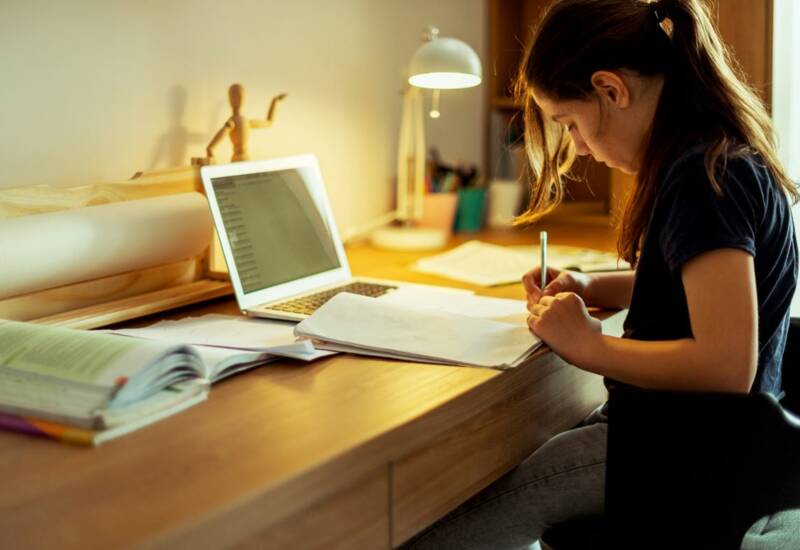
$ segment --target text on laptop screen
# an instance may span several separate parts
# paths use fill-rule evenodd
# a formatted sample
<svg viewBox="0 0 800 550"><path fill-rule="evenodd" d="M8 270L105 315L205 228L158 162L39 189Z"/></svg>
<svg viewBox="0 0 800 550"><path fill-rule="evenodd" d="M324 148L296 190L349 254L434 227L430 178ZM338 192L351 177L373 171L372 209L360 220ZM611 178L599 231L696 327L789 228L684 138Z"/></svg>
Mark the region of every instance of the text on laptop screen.
<svg viewBox="0 0 800 550"><path fill-rule="evenodd" d="M236 175L211 179L236 267L244 292L248 293L340 267L335 247L327 227L298 170L289 169L263 173Z"/></svg>

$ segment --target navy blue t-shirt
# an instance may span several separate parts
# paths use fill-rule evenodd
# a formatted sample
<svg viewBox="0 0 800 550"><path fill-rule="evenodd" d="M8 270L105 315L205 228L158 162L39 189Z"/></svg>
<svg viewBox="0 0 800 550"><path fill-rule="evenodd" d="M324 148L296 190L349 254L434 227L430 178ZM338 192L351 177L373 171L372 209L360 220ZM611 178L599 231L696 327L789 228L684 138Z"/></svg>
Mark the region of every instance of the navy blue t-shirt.
<svg viewBox="0 0 800 550"><path fill-rule="evenodd" d="M624 325L626 337L641 340L669 340L693 337L686 298L681 278L681 268L690 259L705 252L722 248L740 249L753 256L758 302L758 368L752 390L777 395L781 392L781 363L788 329L790 305L797 281L798 256L790 205L785 194L756 155L729 157L721 179L722 197L714 191L705 170L703 148L695 148L669 166L656 194L651 219L645 234L637 267L630 309Z"/></svg>

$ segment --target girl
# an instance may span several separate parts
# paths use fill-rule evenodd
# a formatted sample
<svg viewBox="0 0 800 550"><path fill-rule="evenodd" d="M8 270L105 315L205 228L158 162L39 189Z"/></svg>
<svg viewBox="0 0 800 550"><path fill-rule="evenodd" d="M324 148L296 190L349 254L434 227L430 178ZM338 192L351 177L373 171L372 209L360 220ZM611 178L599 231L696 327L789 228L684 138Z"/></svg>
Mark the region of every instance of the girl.
<svg viewBox="0 0 800 550"><path fill-rule="evenodd" d="M623 214L618 241L619 254L635 267L635 272L595 275L549 270L546 289L538 288L538 268L525 275L530 330L573 365L625 384L645 388L775 393L781 390L781 362L788 326L790 304L797 279L797 252L790 206L799 196L776 157L770 120L763 104L743 80L720 39L702 0L561 0L553 4L540 23L520 71L517 94L524 103L527 151L536 175L529 207L518 222L533 223L556 207L563 194L561 179L578 153L634 175L636 182ZM511 473L448 516L414 542L414 547L503 548L527 547L549 526L603 512L607 430L600 410L583 425L553 438ZM598 322L588 315L586 305L629 309L623 339L603 336Z"/></svg>

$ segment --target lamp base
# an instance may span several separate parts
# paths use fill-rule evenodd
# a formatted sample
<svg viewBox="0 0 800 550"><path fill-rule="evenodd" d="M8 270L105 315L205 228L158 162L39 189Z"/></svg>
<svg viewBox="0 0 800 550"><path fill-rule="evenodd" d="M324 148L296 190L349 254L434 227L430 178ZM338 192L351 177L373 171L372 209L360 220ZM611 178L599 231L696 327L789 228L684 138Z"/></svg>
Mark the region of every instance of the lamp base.
<svg viewBox="0 0 800 550"><path fill-rule="evenodd" d="M447 233L443 230L431 228L407 227L384 227L378 229L371 233L370 238L372 244L379 248L394 250L432 250L444 248L448 239Z"/></svg>

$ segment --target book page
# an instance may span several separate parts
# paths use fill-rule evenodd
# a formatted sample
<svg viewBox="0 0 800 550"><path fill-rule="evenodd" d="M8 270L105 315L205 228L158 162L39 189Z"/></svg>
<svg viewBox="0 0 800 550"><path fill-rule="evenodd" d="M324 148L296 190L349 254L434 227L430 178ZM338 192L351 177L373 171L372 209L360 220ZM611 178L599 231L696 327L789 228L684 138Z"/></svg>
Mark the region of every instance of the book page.
<svg viewBox="0 0 800 550"><path fill-rule="evenodd" d="M45 419L68 422L72 424L90 427L94 425L93 412L107 403L112 389L90 386L66 384L52 378L44 377L32 377L13 369L0 369L0 410L17 415L30 415Z"/></svg>
<svg viewBox="0 0 800 550"><path fill-rule="evenodd" d="M56 378L77 383L113 387L120 377L129 377L170 351L170 346L110 335L38 324L9 321L0 321L0 366L29 373Z"/></svg>
<svg viewBox="0 0 800 550"><path fill-rule="evenodd" d="M291 322L216 314L209 314L198 317L189 317L178 320L164 320L144 328L131 328L119 329L112 331L118 334L156 340L162 340L187 344L213 346L260 351L269 351L274 347L294 344L296 340L293 331L295 323Z"/></svg>
<svg viewBox="0 0 800 550"><path fill-rule="evenodd" d="M295 323L291 322L216 314L209 314L198 317L189 317L178 320L164 320L145 328L119 329L104 332L189 346L201 356L206 367L207 377L214 381L219 377L221 372L239 363L250 363L261 355L276 356L309 361L332 355L330 351L316 350L309 341L298 341L293 332ZM248 355L247 351L256 353Z"/></svg>

